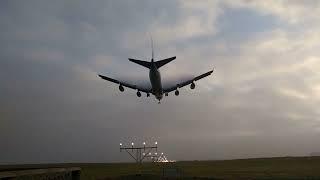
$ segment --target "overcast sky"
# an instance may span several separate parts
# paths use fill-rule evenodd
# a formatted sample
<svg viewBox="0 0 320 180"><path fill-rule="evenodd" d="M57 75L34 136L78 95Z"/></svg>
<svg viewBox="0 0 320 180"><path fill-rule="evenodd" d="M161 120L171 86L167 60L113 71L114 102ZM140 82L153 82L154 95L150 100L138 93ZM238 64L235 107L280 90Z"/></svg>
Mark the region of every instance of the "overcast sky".
<svg viewBox="0 0 320 180"><path fill-rule="evenodd" d="M296 156L307 155L311 152L320 151L320 22L320 0L274 0L262 1L258 0L160 1L156 0L144 1L125 0L115 1L96 0L92 1L70 0L47 1L41 0L18 1L14 0L1 0L0 6L0 164L15 163L92 162L108 162L131 161L127 154L119 152L119 143L142 142L152 143L158 141L160 151L166 153L169 159L182 160L226 159L237 158L280 156ZM117 85L99 79L95 74L99 73L134 83L144 83L148 81L148 70L128 61L128 57L149 60L151 55L150 38L151 33L155 43L155 59L177 56L176 60L160 69L165 83L184 76L197 75L216 68L212 76L197 82L195 91L187 87L180 90L180 96L176 97L172 94L162 100L162 104L158 104L154 97L145 97L137 98L134 90L126 89L124 93L119 92Z"/></svg>

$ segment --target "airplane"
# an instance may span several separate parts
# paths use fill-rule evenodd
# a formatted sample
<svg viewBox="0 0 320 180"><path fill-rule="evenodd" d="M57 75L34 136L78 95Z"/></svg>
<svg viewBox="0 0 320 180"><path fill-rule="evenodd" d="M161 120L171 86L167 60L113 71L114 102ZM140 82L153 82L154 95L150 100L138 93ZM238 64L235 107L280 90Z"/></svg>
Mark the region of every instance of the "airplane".
<svg viewBox="0 0 320 180"><path fill-rule="evenodd" d="M141 92L142 92L146 93L148 98L152 93L158 101L158 105L163 97L163 93L167 97L170 92L175 91L175 95L178 96L179 92L178 88L181 88L190 84L190 89L195 89L195 81L197 81L212 74L213 70L210 71L182 82L179 82L172 86L167 88L163 88L159 68L172 61L176 59L176 56L157 61L154 60L153 42L151 38L152 53L151 62L128 58L128 60L137 64L145 67L149 69L149 77L151 84L151 88L139 87L141 86L131 84L121 81L102 75L98 74L99 77L103 79L114 83L119 85L119 89L122 93L123 92L125 87L137 90L136 96L141 97Z"/></svg>

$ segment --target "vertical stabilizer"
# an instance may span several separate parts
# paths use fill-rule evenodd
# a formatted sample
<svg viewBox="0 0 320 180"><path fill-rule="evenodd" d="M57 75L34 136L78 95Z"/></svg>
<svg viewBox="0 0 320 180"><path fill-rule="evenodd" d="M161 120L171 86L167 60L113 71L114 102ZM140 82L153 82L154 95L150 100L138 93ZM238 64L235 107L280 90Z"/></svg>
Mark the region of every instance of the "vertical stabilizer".
<svg viewBox="0 0 320 180"><path fill-rule="evenodd" d="M152 36L150 36L151 40L151 41L152 55L151 62L154 62L154 52L153 41Z"/></svg>

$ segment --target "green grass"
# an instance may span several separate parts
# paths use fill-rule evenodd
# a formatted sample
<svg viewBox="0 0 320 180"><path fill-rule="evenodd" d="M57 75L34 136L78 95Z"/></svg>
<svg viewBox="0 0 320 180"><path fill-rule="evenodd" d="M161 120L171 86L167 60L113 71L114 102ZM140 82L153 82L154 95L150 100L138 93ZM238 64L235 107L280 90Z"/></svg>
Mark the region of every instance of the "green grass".
<svg viewBox="0 0 320 180"><path fill-rule="evenodd" d="M115 177L120 175L137 174L141 173L162 175L162 168L175 168L180 169L184 177L212 177L220 179L246 179L250 178L257 179L301 179L305 178L314 179L320 179L320 157L283 157L281 158L269 158L247 159L234 160L212 161L191 161L159 164L145 163L141 165L133 164L90 164L81 166L82 170L82 179L92 179L106 177Z"/></svg>
<svg viewBox="0 0 320 180"><path fill-rule="evenodd" d="M190 161L171 163L144 163L140 165L133 163L120 163L98 164L72 164L40 165L43 167L59 167L74 166L81 167L81 179L93 179L112 178L122 176L140 174L145 174L162 175L163 168L169 169L175 168L182 172L182 177L211 177L219 179L320 179L320 157L283 157L279 158L267 158L247 159L233 160L211 161ZM25 166L25 168L29 168L33 165ZM0 170L4 168L4 166L0 166Z"/></svg>

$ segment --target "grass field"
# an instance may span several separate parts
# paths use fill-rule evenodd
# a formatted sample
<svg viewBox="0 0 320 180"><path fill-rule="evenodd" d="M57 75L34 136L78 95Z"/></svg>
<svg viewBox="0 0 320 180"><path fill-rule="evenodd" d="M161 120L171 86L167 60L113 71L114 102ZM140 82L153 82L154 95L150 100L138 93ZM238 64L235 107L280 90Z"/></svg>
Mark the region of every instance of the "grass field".
<svg viewBox="0 0 320 180"><path fill-rule="evenodd" d="M49 167L76 166L82 168L81 175L81 179L100 179L113 178L121 176L127 178L131 175L143 174L154 175L143 179L154 179L156 176L161 177L164 172L178 173L176 177L185 178L201 177L205 178L228 179L320 179L320 157L280 157L278 158L266 158L248 159L232 160L210 161L190 161L171 163L144 163L140 165L132 163L121 163L99 164L72 164L40 165L43 167ZM34 167L34 165L25 165L24 167L20 166L19 168L25 168ZM6 169L14 167L0 166L3 170Z"/></svg>

